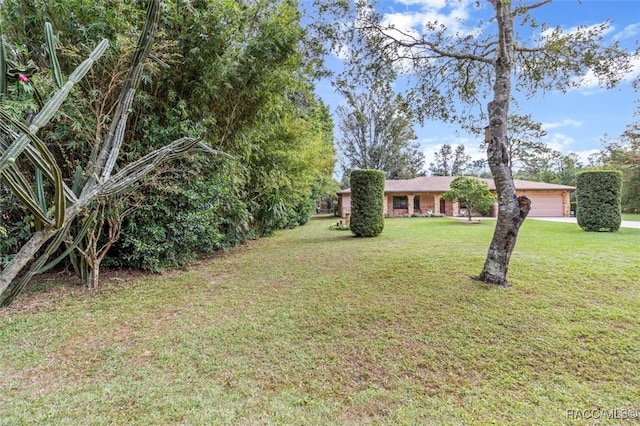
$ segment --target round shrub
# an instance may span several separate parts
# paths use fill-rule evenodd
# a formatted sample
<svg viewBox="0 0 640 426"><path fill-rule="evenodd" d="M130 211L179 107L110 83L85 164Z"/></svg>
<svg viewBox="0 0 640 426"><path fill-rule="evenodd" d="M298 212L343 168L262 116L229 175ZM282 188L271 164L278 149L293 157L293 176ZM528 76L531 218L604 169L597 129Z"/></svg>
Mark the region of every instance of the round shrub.
<svg viewBox="0 0 640 426"><path fill-rule="evenodd" d="M599 232L604 231L613 232L619 229L621 222L621 197L622 175L619 171L588 171L577 174L576 183L577 221L580 227L586 231Z"/></svg>
<svg viewBox="0 0 640 426"><path fill-rule="evenodd" d="M384 212L383 208L384 196L385 174L383 171L375 170L355 170L350 173L351 191L351 229L354 234L359 237L373 237L379 235L382 231L384 227Z"/></svg>

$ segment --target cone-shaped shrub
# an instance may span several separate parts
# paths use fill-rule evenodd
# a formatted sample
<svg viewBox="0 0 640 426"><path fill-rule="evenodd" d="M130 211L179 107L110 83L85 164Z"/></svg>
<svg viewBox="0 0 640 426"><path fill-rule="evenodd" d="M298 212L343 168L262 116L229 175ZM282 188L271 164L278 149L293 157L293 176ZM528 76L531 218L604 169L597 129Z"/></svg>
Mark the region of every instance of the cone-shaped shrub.
<svg viewBox="0 0 640 426"><path fill-rule="evenodd" d="M600 232L613 232L619 229L621 222L621 197L622 175L619 171L587 171L577 175L576 182L577 220L580 227L585 231Z"/></svg>
<svg viewBox="0 0 640 426"><path fill-rule="evenodd" d="M351 229L354 234L359 237L373 237L378 235L382 232L384 225L384 217L383 208L384 196L385 174L383 171L375 170L353 170L350 175L351 189Z"/></svg>

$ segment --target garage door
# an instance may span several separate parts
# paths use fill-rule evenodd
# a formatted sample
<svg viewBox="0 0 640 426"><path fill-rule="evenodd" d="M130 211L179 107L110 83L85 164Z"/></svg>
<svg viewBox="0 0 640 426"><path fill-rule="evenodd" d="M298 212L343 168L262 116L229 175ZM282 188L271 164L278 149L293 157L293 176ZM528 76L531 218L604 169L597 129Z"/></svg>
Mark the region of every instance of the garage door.
<svg viewBox="0 0 640 426"><path fill-rule="evenodd" d="M563 216L563 200L561 194L536 194L528 193L527 196L532 202L531 209L529 213L529 217L559 217Z"/></svg>

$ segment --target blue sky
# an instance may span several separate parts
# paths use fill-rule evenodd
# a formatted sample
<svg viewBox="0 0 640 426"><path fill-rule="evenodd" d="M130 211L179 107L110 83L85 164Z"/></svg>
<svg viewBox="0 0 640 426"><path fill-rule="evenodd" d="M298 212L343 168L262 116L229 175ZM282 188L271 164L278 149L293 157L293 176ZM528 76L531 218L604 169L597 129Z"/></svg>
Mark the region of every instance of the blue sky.
<svg viewBox="0 0 640 426"><path fill-rule="evenodd" d="M638 105L635 101L640 98L640 92L634 91L630 82L640 74L640 57L635 62L633 71L616 88L609 90L600 89L594 84L586 84L581 88L565 93L548 92L512 105L512 113L533 115L534 120L542 123L548 134L544 141L552 148L564 153L575 152L586 161L589 154L599 150L602 146L602 138L606 135L616 139L631 122L640 119L634 115ZM556 0L534 11L539 22L546 22L552 27L559 26L568 31L580 25L593 25L608 20L612 21L611 28L606 37L610 39L618 39L624 46L633 49L640 38L640 0ZM486 13L490 6L486 0L480 0L484 11L476 9L472 0L383 0L378 10L384 12L389 21L400 27L418 29L426 19L435 19L453 26L456 17L472 17L479 13ZM484 158L485 154L479 150L479 141L477 137L465 133L456 125L429 121L415 128L419 142L426 155L426 166L432 161L434 152L443 144L464 144L467 152L475 158ZM317 92L330 107L333 113L343 101L325 80L318 85ZM329 59L328 64L336 64L340 61L335 57ZM336 124L336 138L339 137Z"/></svg>

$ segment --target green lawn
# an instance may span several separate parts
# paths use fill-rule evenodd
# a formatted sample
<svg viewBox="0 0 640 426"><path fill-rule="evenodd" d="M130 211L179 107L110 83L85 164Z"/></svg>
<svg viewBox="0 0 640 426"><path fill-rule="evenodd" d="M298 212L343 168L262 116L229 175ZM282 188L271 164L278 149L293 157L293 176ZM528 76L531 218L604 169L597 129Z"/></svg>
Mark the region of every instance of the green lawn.
<svg viewBox="0 0 640 426"><path fill-rule="evenodd" d="M633 214L623 213L622 216L622 220L631 221L640 221L640 214Z"/></svg>
<svg viewBox="0 0 640 426"><path fill-rule="evenodd" d="M306 226L251 243L232 253L203 261L186 272L146 277L139 280L111 279L97 295L49 282L28 293L0 313L0 425L127 425L358 425L591 424L595 421L567 419L567 410L591 410L602 407L600 424L619 424L605 415L624 416L640 409L640 286L637 279L640 230L622 229L616 233L584 233L576 225L532 220L524 223L510 266L511 287L507 289L480 284L467 277L480 272L495 221L471 226L440 218L389 219L379 238L355 239L349 232L328 230L334 219L315 218Z"/></svg>

